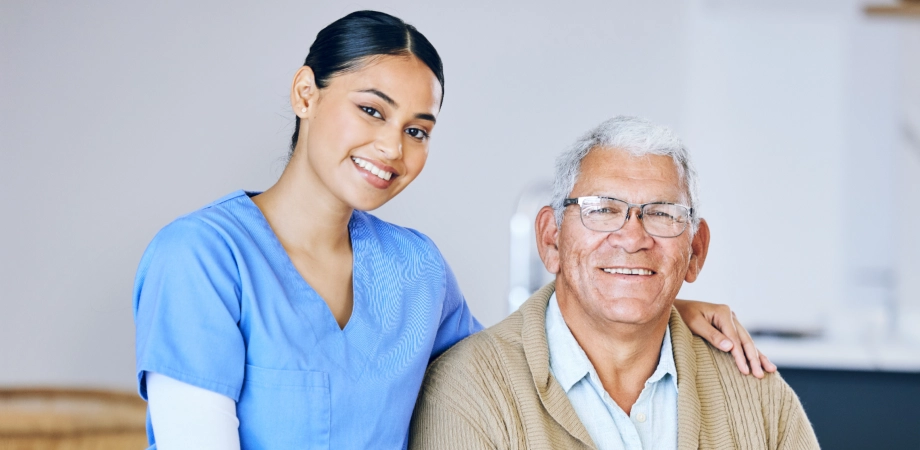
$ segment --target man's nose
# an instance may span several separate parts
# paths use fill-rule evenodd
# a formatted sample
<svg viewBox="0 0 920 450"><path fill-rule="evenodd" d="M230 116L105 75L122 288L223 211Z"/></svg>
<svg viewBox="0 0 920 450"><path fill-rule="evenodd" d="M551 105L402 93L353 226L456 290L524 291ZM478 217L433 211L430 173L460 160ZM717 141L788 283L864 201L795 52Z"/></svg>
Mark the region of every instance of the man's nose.
<svg viewBox="0 0 920 450"><path fill-rule="evenodd" d="M626 221L621 229L610 233L608 237L608 242L615 246L620 247L629 253L633 253L640 250L651 246L654 241L653 237L645 230L641 217L641 210L637 207L632 207L627 213Z"/></svg>
<svg viewBox="0 0 920 450"><path fill-rule="evenodd" d="M388 160L395 160L401 158L402 154L402 130L394 127L384 127L378 134L374 144L375 148L379 151L384 158Z"/></svg>

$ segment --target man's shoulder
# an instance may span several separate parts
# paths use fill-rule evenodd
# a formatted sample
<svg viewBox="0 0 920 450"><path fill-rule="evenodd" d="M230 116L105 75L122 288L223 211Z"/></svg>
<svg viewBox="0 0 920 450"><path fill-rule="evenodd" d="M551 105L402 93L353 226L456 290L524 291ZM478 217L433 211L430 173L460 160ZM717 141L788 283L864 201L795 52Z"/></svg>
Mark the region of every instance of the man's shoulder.
<svg viewBox="0 0 920 450"><path fill-rule="evenodd" d="M697 393L701 408L698 412L702 427L701 434L715 440L719 436L726 437L731 434L736 443L742 446L753 443L763 443L769 448L799 448L806 449L819 448L812 428L796 394L779 373L766 373L763 379L741 373L736 366L733 356L714 347L698 336L693 336L691 345L696 365L696 378L692 389ZM678 368L678 377L682 376Z"/></svg>
<svg viewBox="0 0 920 450"><path fill-rule="evenodd" d="M470 336L453 346L429 365L423 388L423 395L429 391L436 391L441 395L451 392L465 391L461 395L469 396L478 389L480 394L502 396L501 402L507 400L509 395L530 397L535 391L534 380L548 374L548 354L546 348L545 325L545 311L547 303L554 290L554 283L549 283L535 293L516 311L497 324Z"/></svg>
<svg viewBox="0 0 920 450"><path fill-rule="evenodd" d="M450 382L459 381L474 381L474 379L491 379L497 376L499 372L506 371L514 367L507 367L517 361L523 361L523 342L521 337L522 321L520 312L515 312L497 324L472 335L464 339L452 347L430 364L426 378L426 384L440 382L442 378L451 378Z"/></svg>
<svg viewBox="0 0 920 450"><path fill-rule="evenodd" d="M725 352L715 347L701 337L693 335L693 344L699 366L699 375L704 376L708 374L717 375L726 391L739 390L744 390L761 394L768 394L773 390L780 389L792 391L779 372L765 374L764 378L759 379L751 375L745 375L738 368L733 355L729 352Z"/></svg>
<svg viewBox="0 0 920 450"><path fill-rule="evenodd" d="M674 355L679 377L682 371L687 371L694 374L696 384L704 388L709 384L722 386L726 393L731 391L744 390L759 393L768 387L773 388L780 388L784 387L791 390L778 373L766 373L764 379L759 379L751 375L745 375L738 369L733 355L716 348L703 338L692 333L675 310L672 314L670 321Z"/></svg>

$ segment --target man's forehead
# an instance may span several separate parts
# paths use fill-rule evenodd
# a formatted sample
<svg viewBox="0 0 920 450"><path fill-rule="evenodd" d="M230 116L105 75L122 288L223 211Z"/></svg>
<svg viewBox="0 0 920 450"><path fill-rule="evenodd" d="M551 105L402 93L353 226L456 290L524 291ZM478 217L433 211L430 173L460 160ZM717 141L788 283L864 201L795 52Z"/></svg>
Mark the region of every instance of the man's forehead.
<svg viewBox="0 0 920 450"><path fill-rule="evenodd" d="M580 174L572 196L595 195L616 195L633 197L623 200L638 201L685 201L685 190L677 166L670 156L648 154L644 155L634 155L625 150L614 148L595 148L581 162Z"/></svg>

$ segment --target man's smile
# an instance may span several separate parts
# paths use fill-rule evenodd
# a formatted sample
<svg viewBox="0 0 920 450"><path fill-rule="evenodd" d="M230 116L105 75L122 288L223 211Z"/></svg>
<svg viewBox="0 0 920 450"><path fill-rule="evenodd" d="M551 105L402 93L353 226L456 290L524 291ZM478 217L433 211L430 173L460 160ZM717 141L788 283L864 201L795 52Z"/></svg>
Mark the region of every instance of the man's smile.
<svg viewBox="0 0 920 450"><path fill-rule="evenodd" d="M603 268L602 269L604 272L614 274L629 275L646 276L650 276L657 273L649 269L641 268L614 267L613 267Z"/></svg>

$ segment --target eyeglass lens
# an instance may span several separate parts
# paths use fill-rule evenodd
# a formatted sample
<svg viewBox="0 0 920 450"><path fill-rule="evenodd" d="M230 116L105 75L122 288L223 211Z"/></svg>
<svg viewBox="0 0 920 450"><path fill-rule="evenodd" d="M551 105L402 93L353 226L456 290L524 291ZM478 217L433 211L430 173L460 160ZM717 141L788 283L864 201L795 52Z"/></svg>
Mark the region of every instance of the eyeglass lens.
<svg viewBox="0 0 920 450"><path fill-rule="evenodd" d="M625 202L613 199L601 198L583 201L581 205L581 216L583 224L588 228L595 231L609 232L616 231L624 226L629 210L629 205ZM645 229L649 234L661 237L674 237L680 235L686 227L689 220L689 211L685 206L670 204L648 204L643 207L641 221Z"/></svg>

